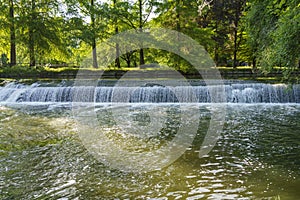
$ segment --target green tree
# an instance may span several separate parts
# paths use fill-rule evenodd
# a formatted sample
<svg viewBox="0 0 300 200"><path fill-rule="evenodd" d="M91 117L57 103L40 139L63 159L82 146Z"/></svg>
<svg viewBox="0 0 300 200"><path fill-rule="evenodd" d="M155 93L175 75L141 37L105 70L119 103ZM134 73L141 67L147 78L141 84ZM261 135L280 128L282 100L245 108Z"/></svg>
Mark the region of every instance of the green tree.
<svg viewBox="0 0 300 200"><path fill-rule="evenodd" d="M244 9L246 4L246 0L235 0L231 1L231 7L230 12L229 12L231 17L230 20L232 26L233 32L232 30L233 42L233 68L236 68L238 64L237 56L240 45L243 39L243 31L244 26L241 26L240 23Z"/></svg>
<svg viewBox="0 0 300 200"><path fill-rule="evenodd" d="M17 12L18 16L17 21L18 32L20 33L17 40L23 45L27 47L27 52L29 55L29 62L30 66L36 66L37 60L41 63L45 58L53 52L59 52L65 55L66 51L63 45L62 38L60 34L60 28L62 24L62 20L57 14L59 10L58 2L53 0L29 0L31 1L20 0L18 3Z"/></svg>
<svg viewBox="0 0 300 200"><path fill-rule="evenodd" d="M275 63L279 63L284 66L289 68L289 70L294 70L297 66L300 67L299 58L300 60L300 10L300 2L298 5L294 4L295 5L291 4L287 10L281 15L278 21L278 27L275 31L273 35L274 39L273 57Z"/></svg>
<svg viewBox="0 0 300 200"><path fill-rule="evenodd" d="M135 29L136 31L143 32L145 27L149 24L149 18L150 16L153 12L154 7L156 4L156 0L136 0L138 1L128 2L124 2L120 3L118 8L118 12L116 13L121 24L125 25L130 29ZM139 64L141 65L145 64L144 50L142 47L139 51ZM128 59L133 57L133 55L127 55L128 56L122 57ZM135 52L129 52L129 54L133 54Z"/></svg>
<svg viewBox="0 0 300 200"><path fill-rule="evenodd" d="M14 2L13 0L9 0L9 18L10 36L10 65L12 66L16 65L16 40L15 25L14 8Z"/></svg>
<svg viewBox="0 0 300 200"><path fill-rule="evenodd" d="M117 68L121 68L120 61L120 50L119 45L120 44L116 43L116 57L115 64ZM114 19L115 29L115 34L118 34L119 32L119 28L118 21L119 21L117 16L115 14L113 21ZM117 7L118 0L117 2L117 0L113 0L113 8L116 9ZM130 67L130 64L129 65Z"/></svg>
<svg viewBox="0 0 300 200"><path fill-rule="evenodd" d="M246 0L230 0L226 1L222 0L214 0L210 2L210 9L207 8L202 11L199 17L199 24L203 27L209 27L214 30L214 35L211 37L214 41L214 46L212 50L210 50L212 53L215 61L217 65L225 65L229 59L233 59L233 67L236 67L238 63L238 52L244 36L243 24L240 23L241 19L243 15L246 3Z"/></svg>
<svg viewBox="0 0 300 200"><path fill-rule="evenodd" d="M209 2L199 2L190 0L186 1L181 0L171 1L164 0L160 2L157 7L156 12L158 16L154 19L152 24L155 26L162 27L178 31L187 35L191 37L197 41L204 46L206 50L210 51L212 45L214 44L211 38L213 33L211 28L204 25L201 20L203 19L202 15L205 7L205 12L209 10L208 8ZM163 64L165 64L178 70L190 70L190 65L184 60L178 56L164 51L155 51L157 56L162 58L156 58ZM176 40L180 40L179 33ZM206 3L208 4L201 4Z"/></svg>
<svg viewBox="0 0 300 200"><path fill-rule="evenodd" d="M15 24L14 13L14 4L13 0L9 0L7 1L1 1L0 4L0 28L1 26L0 35L0 54L7 56L8 56L9 53L10 59L10 63L11 65L15 65L16 61L16 52L15 31L15 27L14 22Z"/></svg>
<svg viewBox="0 0 300 200"><path fill-rule="evenodd" d="M300 27L299 23L300 15L300 4L298 0L293 0L289 1L283 0L272 0L262 1L252 0L250 3L250 9L246 17L248 25L249 43L253 52L253 56L264 71L270 71L275 66L282 66L287 67L288 71L295 69L298 64L299 60L300 45L299 41Z"/></svg>
<svg viewBox="0 0 300 200"><path fill-rule="evenodd" d="M108 3L110 3L108 11L106 13L108 20L109 18L111 19L108 25L109 27L111 24L111 34L118 34L120 29L120 21L119 19L121 15L120 15L122 12L123 2L122 2L119 0L112 0ZM115 49L116 55L115 63L115 67L120 68L121 68L120 57L120 50L119 43L116 43Z"/></svg>
<svg viewBox="0 0 300 200"><path fill-rule="evenodd" d="M100 40L106 37L107 33L107 25L105 17L105 13L108 8L107 4L103 4L99 1L93 0L70 0L67 2L68 10L66 14L69 17L68 22L68 30L72 32L73 36L69 36L76 42L82 42L86 43L91 46L92 50L93 67L98 69L97 56L97 40Z"/></svg>

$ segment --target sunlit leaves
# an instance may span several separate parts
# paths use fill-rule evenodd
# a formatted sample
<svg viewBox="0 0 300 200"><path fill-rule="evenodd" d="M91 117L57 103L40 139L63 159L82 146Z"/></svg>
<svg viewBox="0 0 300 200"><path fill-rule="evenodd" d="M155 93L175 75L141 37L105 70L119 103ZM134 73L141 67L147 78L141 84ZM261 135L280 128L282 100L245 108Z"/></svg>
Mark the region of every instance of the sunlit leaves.
<svg viewBox="0 0 300 200"><path fill-rule="evenodd" d="M249 41L253 41L250 44L256 55L259 63L264 70L269 71L275 66L286 67L290 70L296 69L299 61L300 43L300 27L299 23L300 19L300 11L297 0L292 1L278 0L269 0L267 1L253 1L247 17L248 27Z"/></svg>

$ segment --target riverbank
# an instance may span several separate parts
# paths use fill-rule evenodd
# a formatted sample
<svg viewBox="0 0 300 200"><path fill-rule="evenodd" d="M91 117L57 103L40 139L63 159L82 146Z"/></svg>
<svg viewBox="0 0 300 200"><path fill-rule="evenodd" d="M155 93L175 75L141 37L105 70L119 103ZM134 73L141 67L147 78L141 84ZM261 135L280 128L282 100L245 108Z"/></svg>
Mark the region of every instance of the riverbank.
<svg viewBox="0 0 300 200"><path fill-rule="evenodd" d="M49 79L53 80L54 79L73 79L78 78L95 79L99 78L104 79L119 79L126 74L126 78L131 79L145 79L149 78L162 79L169 79L174 77L174 71L170 70L164 70L160 69L158 70L153 68L141 69L136 68L130 69L111 69L107 70L95 69L63 68L46 68L12 67L8 68L0 69L0 79L13 79L17 80L24 79L35 79L33 80L41 79L45 80ZM292 72L291 71L288 77L285 70L276 69L268 73L264 73L258 69L254 70L249 67L241 67L236 69L223 67L218 67L220 74L223 79L246 80L251 80L263 82L284 82L288 80L294 82L299 82L300 76L300 70ZM214 77L215 70L204 70L206 71L201 71L201 75L197 72L191 72L177 71L180 73L187 79L204 79L201 77ZM84 74L84 76L77 76L79 71L81 75Z"/></svg>

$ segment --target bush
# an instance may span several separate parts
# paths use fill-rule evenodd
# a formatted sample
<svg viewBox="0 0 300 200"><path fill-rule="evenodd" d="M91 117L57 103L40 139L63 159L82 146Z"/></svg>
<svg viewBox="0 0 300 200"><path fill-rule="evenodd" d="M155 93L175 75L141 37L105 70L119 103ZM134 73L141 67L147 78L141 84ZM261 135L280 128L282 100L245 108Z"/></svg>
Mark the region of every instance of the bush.
<svg viewBox="0 0 300 200"><path fill-rule="evenodd" d="M43 69L41 68L37 68L21 66L15 66L9 67L11 66L7 66L5 67L4 67L1 73L1 77L8 78L12 77L17 78L25 78L31 76L38 76Z"/></svg>
<svg viewBox="0 0 300 200"><path fill-rule="evenodd" d="M1 66L5 66L3 67L7 66L8 62L8 59L6 54L1 54Z"/></svg>

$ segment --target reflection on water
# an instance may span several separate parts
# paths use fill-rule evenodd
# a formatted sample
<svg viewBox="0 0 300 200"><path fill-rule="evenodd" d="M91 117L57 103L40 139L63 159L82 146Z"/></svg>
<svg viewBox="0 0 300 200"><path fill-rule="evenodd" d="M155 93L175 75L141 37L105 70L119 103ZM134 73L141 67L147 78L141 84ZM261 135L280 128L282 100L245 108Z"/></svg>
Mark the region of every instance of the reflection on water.
<svg viewBox="0 0 300 200"><path fill-rule="evenodd" d="M208 156L198 159L199 148L207 130L210 118L209 105L199 105L201 116L198 132L193 144L177 161L164 169L144 174L126 173L113 169L95 160L84 147L77 135L76 122L66 104L58 105L28 105L14 108L0 107L0 199L56 199L60 198L71 199L145 199L149 198L168 199L240 199L266 198L277 199L297 199L300 195L300 122L300 105L271 104L251 105L244 104L228 105L226 121L222 136ZM169 119L161 137L155 137L157 142L162 142L170 139L177 128L178 119L176 109L169 109ZM99 106L98 111L99 122L114 126L109 110ZM145 115L143 107L134 106L133 118L139 123L149 123L149 117Z"/></svg>

